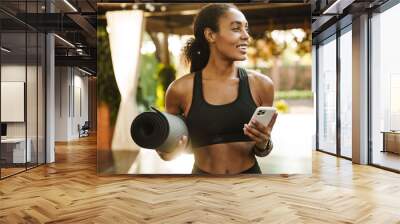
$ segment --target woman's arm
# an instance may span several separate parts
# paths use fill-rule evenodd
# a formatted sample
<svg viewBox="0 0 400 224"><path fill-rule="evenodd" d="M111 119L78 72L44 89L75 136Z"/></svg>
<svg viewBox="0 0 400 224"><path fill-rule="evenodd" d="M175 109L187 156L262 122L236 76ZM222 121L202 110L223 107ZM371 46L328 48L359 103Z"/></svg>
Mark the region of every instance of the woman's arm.
<svg viewBox="0 0 400 224"><path fill-rule="evenodd" d="M274 98L274 87L271 79L263 74L252 72L249 81L252 83L250 84L254 89L255 96L258 106L272 106ZM271 132L278 114L275 113L269 124L261 124L256 121L251 121L249 125L245 123L244 133L254 140L257 148L264 149L270 139Z"/></svg>
<svg viewBox="0 0 400 224"><path fill-rule="evenodd" d="M256 72L251 72L252 75L250 81L255 90L254 92L256 96L259 106L271 106L273 105L274 95L274 86L272 80L267 76L263 74Z"/></svg>

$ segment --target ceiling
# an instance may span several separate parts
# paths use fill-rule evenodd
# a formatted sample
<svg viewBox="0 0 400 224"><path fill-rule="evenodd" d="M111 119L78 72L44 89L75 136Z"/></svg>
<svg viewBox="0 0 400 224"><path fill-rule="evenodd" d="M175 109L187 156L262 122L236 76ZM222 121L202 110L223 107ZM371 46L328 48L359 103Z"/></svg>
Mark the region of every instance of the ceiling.
<svg viewBox="0 0 400 224"><path fill-rule="evenodd" d="M104 13L111 10L132 9L140 9L145 11L146 21L146 30L149 32L164 32L182 35L188 35L192 34L192 25L194 18L200 10L205 4L197 3L186 4L170 3L155 3L151 4L133 3L100 3L98 5L100 23L105 23ZM281 1L270 1L270 3L264 3L257 2L251 3L242 3L236 4L240 10L244 13L249 23L250 32L255 36L259 35L263 35L266 30L279 29L285 29L298 28L309 29L311 22L310 17L311 13L311 9L309 4L304 3L304 1L290 1L293 3L271 3L272 2L283 2Z"/></svg>
<svg viewBox="0 0 400 224"><path fill-rule="evenodd" d="M96 49L96 33L97 23L105 24L104 13L111 10L131 9L135 7L143 9L146 13L149 30L153 32L167 32L179 34L191 34L191 26L195 15L204 4L195 0L188 4L170 3L159 3L155 0L151 1L79 0L0 0L0 24L4 39L3 43L7 43L14 50L8 55L8 59L20 58L27 53L27 58L32 58L37 49L35 43L29 44L25 51L25 30L36 32L55 32L58 36L55 40L56 65L65 66L79 66L95 73L97 56ZM313 0L298 0L284 1L280 0L246 1L235 1L245 15L249 22L252 35L260 35L269 29L309 28L311 23L310 16L311 12L309 3ZM153 6L153 11L146 9ZM247 4L240 4L240 2L247 2Z"/></svg>
<svg viewBox="0 0 400 224"><path fill-rule="evenodd" d="M377 8L389 0L311 0L312 8L312 27L313 43L317 42L321 39L323 39L331 35L337 30L335 29L341 29L351 23L352 19L363 13L372 12Z"/></svg>
<svg viewBox="0 0 400 224"><path fill-rule="evenodd" d="M167 32L179 34L190 34L192 21L202 5L197 0L190 4L162 3L156 3L159 1L133 1L93 0L36 0L32 1L20 0L0 0L0 22L3 33L8 33L4 37L14 51L7 58L20 58L27 53L27 57L31 58L30 54L35 52L36 46L29 44L25 52L24 31L28 30L34 32L53 32L58 35L55 39L56 66L78 66L95 73L97 56L96 49L96 30L98 22L105 23L104 16L105 11L112 10L131 9L135 6L146 11L148 27L152 32ZM293 0L283 4L283 0L270 0L268 1L253 1L249 4L236 4L244 12L249 21L252 35L260 35L268 29L310 28L310 13L309 0ZM155 11L145 10L148 6L155 7ZM249 2L247 1L235 1L239 2Z"/></svg>
<svg viewBox="0 0 400 224"><path fill-rule="evenodd" d="M25 31L38 33L51 32L56 34L55 43L56 65L69 66L78 66L91 72L96 74L96 39L97 15L96 0L47 0L47 6L45 0L0 0L0 23L2 34L2 38L5 38L2 44L14 50L6 55L10 60L15 57L15 60L26 54L25 49ZM36 46L29 44L29 40L33 38L28 34L27 56L28 60L36 50Z"/></svg>
<svg viewBox="0 0 400 224"><path fill-rule="evenodd" d="M104 0L47 0L47 6L45 0L0 0L0 25L2 33L2 45L13 49L12 53L8 54L9 59L16 58L27 53L28 59L36 50L35 40L31 43L32 36L27 38L28 46L25 51L25 32L55 32L60 38L55 38L56 65L80 66L96 73L96 29L98 24L105 25L104 15L106 11L138 8L144 10L147 22L146 29L151 32L165 32L179 34L191 34L191 26L195 16L203 5L200 0L192 0L190 4L181 4L179 0L175 0L176 3L160 3L156 0L147 0L143 1L135 0L126 1ZM250 31L254 36L261 35L265 30L299 28L306 29L310 28L314 36L318 35L348 14L354 15L382 4L388 0L293 0L289 1L277 0L255 0L251 1L245 0L239 0L234 3L239 7L249 21ZM341 13L333 15L323 14L326 9L333 5L337 1L348 3Z"/></svg>

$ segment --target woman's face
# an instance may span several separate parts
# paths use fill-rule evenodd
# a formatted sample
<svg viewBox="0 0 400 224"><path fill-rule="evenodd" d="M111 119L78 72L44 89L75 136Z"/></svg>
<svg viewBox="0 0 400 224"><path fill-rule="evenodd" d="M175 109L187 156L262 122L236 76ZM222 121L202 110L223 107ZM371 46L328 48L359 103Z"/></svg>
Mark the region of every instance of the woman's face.
<svg viewBox="0 0 400 224"><path fill-rule="evenodd" d="M247 21L243 13L236 9L232 8L219 18L219 32L215 33L215 41L211 45L221 54L231 60L237 61L238 60L246 60L248 46L249 42L248 25Z"/></svg>

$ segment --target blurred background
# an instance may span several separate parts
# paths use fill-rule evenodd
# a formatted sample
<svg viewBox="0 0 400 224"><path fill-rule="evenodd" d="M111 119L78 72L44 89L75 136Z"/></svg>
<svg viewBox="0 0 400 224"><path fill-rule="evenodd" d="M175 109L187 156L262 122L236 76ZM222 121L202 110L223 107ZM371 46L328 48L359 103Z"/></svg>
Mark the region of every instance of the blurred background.
<svg viewBox="0 0 400 224"><path fill-rule="evenodd" d="M102 129L100 124L98 133L104 141L99 148L100 158L98 162L99 171L107 173L190 173L194 157L190 154L183 154L175 160L166 162L160 159L154 151L146 149L113 151L111 143L121 99L115 78L111 56L109 36L106 13L113 11L139 10L143 12L144 21L142 31L140 35L140 49L136 74L137 80L135 89L136 113L148 111L150 106L154 106L164 111L164 102L165 92L169 84L174 80L190 72L189 66L185 64L181 56L183 44L192 36L192 24L195 16L203 4L163 4L147 3L143 4L133 3L98 3L98 24L97 28L98 48L98 83L99 111L106 111L108 118L98 120L104 123ZM273 152L266 158L258 158L263 173L311 173L311 162L312 136L315 131L315 122L313 118L314 108L314 100L311 85L311 41L310 22L311 8L309 4L297 3L249 3L247 4L236 4L248 20L251 38L250 47L248 51L248 60L239 63L239 66L255 70L267 75L273 80L276 91L274 105L279 111L279 116L274 128L273 137L275 147Z"/></svg>

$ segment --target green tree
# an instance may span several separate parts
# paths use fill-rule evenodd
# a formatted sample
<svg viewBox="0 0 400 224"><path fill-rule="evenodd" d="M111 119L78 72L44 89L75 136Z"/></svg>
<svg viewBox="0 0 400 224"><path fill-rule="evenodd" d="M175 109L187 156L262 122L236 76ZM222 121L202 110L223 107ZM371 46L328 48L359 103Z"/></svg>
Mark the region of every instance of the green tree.
<svg viewBox="0 0 400 224"><path fill-rule="evenodd" d="M157 74L157 98L156 105L158 109L159 107L161 111L165 109L164 104L165 106L165 93L169 85L175 80L176 76L176 72L175 68L171 65L170 64L164 65L165 64L160 64L158 73Z"/></svg>
<svg viewBox="0 0 400 224"><path fill-rule="evenodd" d="M142 54L140 57L139 78L136 98L139 109L139 112L141 112L149 110L150 106L154 105L156 100L157 73L157 68L158 70L159 63L154 54Z"/></svg>

